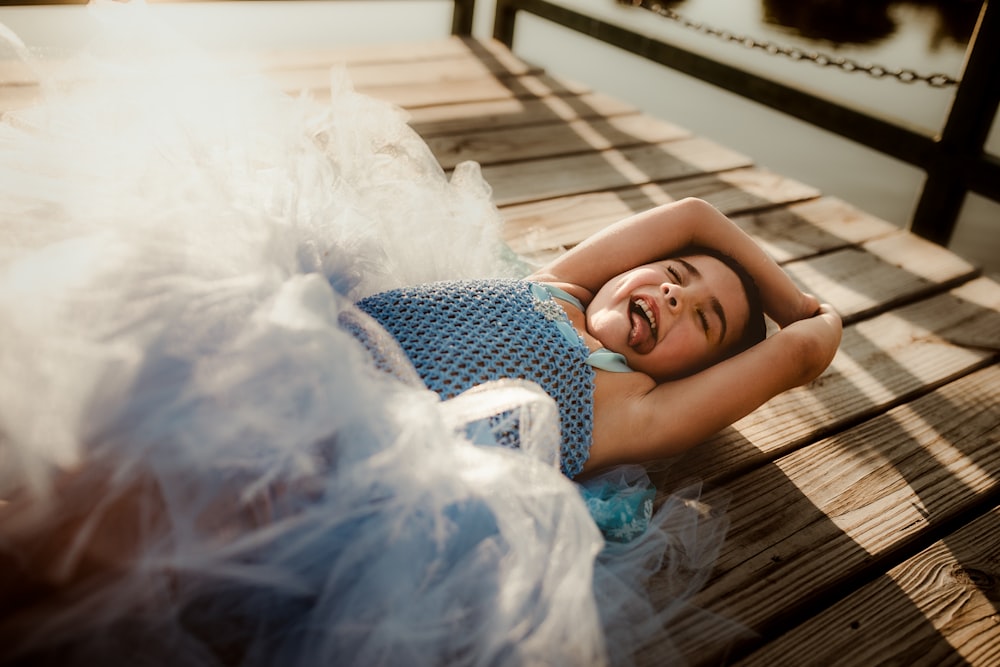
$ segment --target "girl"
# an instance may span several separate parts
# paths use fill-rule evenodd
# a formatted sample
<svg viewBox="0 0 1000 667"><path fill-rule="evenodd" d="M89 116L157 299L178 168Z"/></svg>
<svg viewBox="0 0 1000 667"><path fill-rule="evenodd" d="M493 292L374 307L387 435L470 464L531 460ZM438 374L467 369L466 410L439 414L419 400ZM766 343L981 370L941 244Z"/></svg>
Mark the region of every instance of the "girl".
<svg viewBox="0 0 1000 667"><path fill-rule="evenodd" d="M561 408L561 469L571 478L625 463L638 463L679 454L739 419L781 391L812 380L828 366L840 342L841 322L834 310L798 290L785 273L731 221L703 200L687 199L638 214L613 225L527 277L529 283L545 286L544 294L523 285L464 283L402 289L365 298L358 305L378 320L401 345L425 382L447 399L482 383L511 376L539 383ZM762 309L783 328L765 341ZM555 330L569 322L574 333L560 337ZM558 317L551 316L551 301L559 305ZM548 337L531 330L551 328Z"/></svg>

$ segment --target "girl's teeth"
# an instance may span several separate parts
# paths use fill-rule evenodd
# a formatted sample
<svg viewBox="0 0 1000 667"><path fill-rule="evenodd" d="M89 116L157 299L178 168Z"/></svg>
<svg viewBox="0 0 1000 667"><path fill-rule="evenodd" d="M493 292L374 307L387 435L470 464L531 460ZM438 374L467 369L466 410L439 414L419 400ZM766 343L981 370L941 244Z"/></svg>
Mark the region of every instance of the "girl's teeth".
<svg viewBox="0 0 1000 667"><path fill-rule="evenodd" d="M639 305L646 317L650 323L651 327L655 330L657 325L654 315L651 308L649 306L645 301L638 301Z"/></svg>

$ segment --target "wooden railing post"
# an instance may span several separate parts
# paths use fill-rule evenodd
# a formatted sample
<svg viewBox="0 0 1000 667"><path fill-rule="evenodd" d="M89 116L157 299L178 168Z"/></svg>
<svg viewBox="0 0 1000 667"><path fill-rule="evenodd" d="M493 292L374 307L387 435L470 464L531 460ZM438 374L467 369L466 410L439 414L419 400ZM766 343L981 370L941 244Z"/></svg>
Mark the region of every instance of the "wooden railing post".
<svg viewBox="0 0 1000 667"><path fill-rule="evenodd" d="M504 44L509 48L513 48L513 42L515 26L516 14L518 10L516 0L496 0L493 31L493 37Z"/></svg>
<svg viewBox="0 0 1000 667"><path fill-rule="evenodd" d="M471 36L473 28L476 0L454 0L452 27L452 34L460 36Z"/></svg>
<svg viewBox="0 0 1000 667"><path fill-rule="evenodd" d="M948 117L937 144L935 161L926 167L927 178L911 224L911 231L943 246L949 242L970 185L972 168L985 160L985 144L1000 102L1000 85L996 82L1000 67L1000 1L984 3L976 31L970 41L966 63Z"/></svg>

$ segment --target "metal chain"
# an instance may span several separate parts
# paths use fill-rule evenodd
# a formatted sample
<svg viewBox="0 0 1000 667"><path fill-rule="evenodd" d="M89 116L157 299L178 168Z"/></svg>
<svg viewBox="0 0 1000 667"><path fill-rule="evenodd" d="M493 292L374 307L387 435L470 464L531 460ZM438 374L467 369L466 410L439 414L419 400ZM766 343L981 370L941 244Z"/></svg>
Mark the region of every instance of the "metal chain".
<svg viewBox="0 0 1000 667"><path fill-rule="evenodd" d="M882 66L863 63L850 59L795 47L788 47L715 28L687 18L651 0L616 0L619 4L648 10L677 23L684 27L721 40L738 44L750 49L759 49L771 55L782 56L795 61L807 61L819 66L836 68L846 72L861 72L877 79L889 77L904 83L924 82L931 87L942 88L958 84L958 80L948 75L939 73L927 75L921 74L911 69L895 69Z"/></svg>

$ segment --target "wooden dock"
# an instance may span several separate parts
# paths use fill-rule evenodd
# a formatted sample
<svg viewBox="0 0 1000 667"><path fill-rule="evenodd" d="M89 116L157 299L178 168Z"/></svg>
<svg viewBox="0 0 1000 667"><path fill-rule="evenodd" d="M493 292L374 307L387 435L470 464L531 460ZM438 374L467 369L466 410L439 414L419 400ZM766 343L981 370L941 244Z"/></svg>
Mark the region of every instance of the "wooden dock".
<svg viewBox="0 0 1000 667"><path fill-rule="evenodd" d="M802 183L755 166L752 159L571 81L560 80L522 61L498 44L449 38L440 42L259 55L259 61L289 92L307 88L322 96L331 64L346 62L357 89L408 108L414 128L425 138L446 169L467 158L480 162L504 217L509 244L524 256L544 259L632 212L690 195L709 200L754 236L806 290L833 304L845 316L844 342L831 368L810 385L782 394L692 453L654 472L662 492L689 478L705 479L709 499L727 497L731 527L714 574L695 602L746 626L755 635L731 645L686 646L698 664L787 665L1000 665L1000 285L957 256ZM698 637L698 619L680 618L672 632ZM641 665L663 664L655 643L638 652ZM10 107L24 89L10 86L3 91Z"/></svg>
<svg viewBox="0 0 1000 667"><path fill-rule="evenodd" d="M711 496L728 496L731 530L712 579L696 601L745 625L758 635L735 646L691 646L699 665L733 662L749 665L1000 664L1000 287L957 256L790 178L755 167L750 158L580 85L552 77L494 43L453 41L346 53L351 76L362 91L403 105L446 169L467 158L480 162L504 217L509 244L520 253L543 258L575 244L594 231L633 212L689 195L710 200L752 234L808 290L835 305L847 322L842 348L831 368L811 385L783 394L657 476L662 491L692 476L708 481ZM641 665L662 665L655 643L639 652ZM682 619L675 630L698 637L696 622ZM291 82L307 72L303 65L277 74Z"/></svg>

